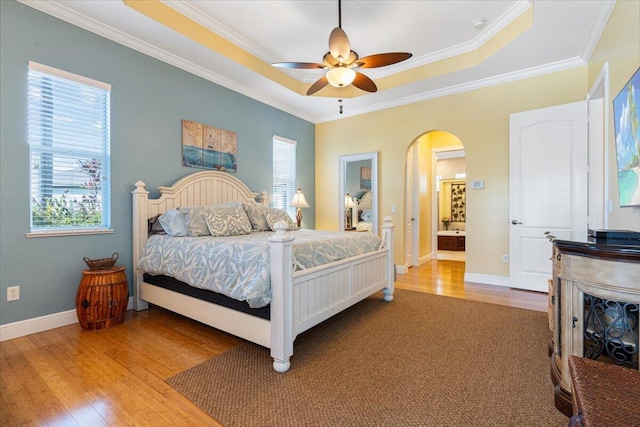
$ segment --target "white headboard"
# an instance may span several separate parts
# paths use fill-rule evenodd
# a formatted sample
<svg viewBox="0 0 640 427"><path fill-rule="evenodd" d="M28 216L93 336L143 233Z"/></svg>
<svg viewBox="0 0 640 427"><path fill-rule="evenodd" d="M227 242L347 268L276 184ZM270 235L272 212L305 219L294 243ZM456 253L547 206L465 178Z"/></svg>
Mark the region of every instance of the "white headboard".
<svg viewBox="0 0 640 427"><path fill-rule="evenodd" d="M252 192L242 181L226 172L210 171L201 171L182 178L169 187L157 187L161 194L158 199L147 199L147 219L171 209L183 206L193 206L223 203L234 201L245 203L255 203L258 193ZM135 182L136 188L133 192L135 200L135 195L144 192L148 195L143 181ZM266 192L262 191L259 204L265 204Z"/></svg>
<svg viewBox="0 0 640 427"><path fill-rule="evenodd" d="M234 201L245 203L255 203L268 206L267 192L263 191L259 194L251 191L244 183L234 176L226 172L212 171L201 171L182 178L169 187L158 187L161 195L156 199L149 199L144 181L137 181L132 192L133 240L133 267L136 284L141 278L137 272L136 267L140 258L148 237L148 219L171 209L183 206L192 206L223 203Z"/></svg>

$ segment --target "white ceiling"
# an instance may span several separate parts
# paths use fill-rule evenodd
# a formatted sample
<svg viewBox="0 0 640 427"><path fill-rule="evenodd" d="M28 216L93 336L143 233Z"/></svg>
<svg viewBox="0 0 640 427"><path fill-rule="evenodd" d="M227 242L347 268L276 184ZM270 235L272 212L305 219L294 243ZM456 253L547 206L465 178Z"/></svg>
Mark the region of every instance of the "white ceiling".
<svg viewBox="0 0 640 427"><path fill-rule="evenodd" d="M342 1L342 27L349 37L352 48L362 57L378 53L398 51L414 53L412 58L399 64L381 68L360 70L374 80L475 50L528 9L533 6L533 26L480 64L464 69L344 100L344 114L339 115L337 98L301 95L195 41L153 20L118 0L19 0L30 6L311 122L318 123L564 69L586 65L615 2L611 0L392 0L357 1L347 0ZM329 32L338 25L338 0L208 0L186 1L164 0L164 4L230 41L266 63L279 62L320 62L327 51ZM280 70L308 86L323 75L323 70ZM487 20L483 30L474 29L473 22L480 18Z"/></svg>

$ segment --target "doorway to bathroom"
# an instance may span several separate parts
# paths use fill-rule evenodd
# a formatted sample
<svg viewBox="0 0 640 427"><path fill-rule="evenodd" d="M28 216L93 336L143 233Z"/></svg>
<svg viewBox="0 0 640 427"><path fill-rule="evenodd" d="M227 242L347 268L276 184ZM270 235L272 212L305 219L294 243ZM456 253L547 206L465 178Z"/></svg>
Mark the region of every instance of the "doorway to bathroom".
<svg viewBox="0 0 640 427"><path fill-rule="evenodd" d="M466 261L466 160L464 150L459 149L448 151L435 151L436 164L435 171L436 175L434 182L435 186L437 219L435 227L436 241L436 259L443 260Z"/></svg>
<svg viewBox="0 0 640 427"><path fill-rule="evenodd" d="M406 226L405 253L406 267L418 266L434 259L466 261L466 161L463 143L454 135L444 131L429 131L416 138L408 148L406 162L405 222ZM439 239L443 248L438 249Z"/></svg>

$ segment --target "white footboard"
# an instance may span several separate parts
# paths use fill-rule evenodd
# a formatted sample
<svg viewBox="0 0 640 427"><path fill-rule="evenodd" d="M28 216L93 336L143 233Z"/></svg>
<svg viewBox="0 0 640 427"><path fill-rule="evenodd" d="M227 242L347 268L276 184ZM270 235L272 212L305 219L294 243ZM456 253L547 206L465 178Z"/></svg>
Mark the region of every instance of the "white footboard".
<svg viewBox="0 0 640 427"><path fill-rule="evenodd" d="M390 217L386 217L383 227L383 248L377 251L304 270L293 272L292 245L294 238L281 231L271 238L271 284L272 288L271 311L271 355L274 359L273 366L277 372L286 372L290 366L290 358L293 353L293 342L297 335L318 324L378 291L383 290L385 301L392 301L394 284L393 229Z"/></svg>

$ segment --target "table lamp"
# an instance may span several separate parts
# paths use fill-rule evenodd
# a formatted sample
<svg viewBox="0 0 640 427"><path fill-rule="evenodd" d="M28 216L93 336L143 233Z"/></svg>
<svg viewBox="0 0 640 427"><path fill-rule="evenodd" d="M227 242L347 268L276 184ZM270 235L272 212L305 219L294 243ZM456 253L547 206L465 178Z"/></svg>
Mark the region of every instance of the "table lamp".
<svg viewBox="0 0 640 427"><path fill-rule="evenodd" d="M301 208L308 208L311 206L307 202L303 193L301 189L297 189L297 190L290 205L292 207L296 207L297 209L296 219L298 228L302 227L301 226L301 222L303 217L302 213Z"/></svg>
<svg viewBox="0 0 640 427"><path fill-rule="evenodd" d="M354 207L354 203L352 198L350 194L348 192L345 197L345 210L346 208L345 217L345 229L351 229L352 227L352 208Z"/></svg>

